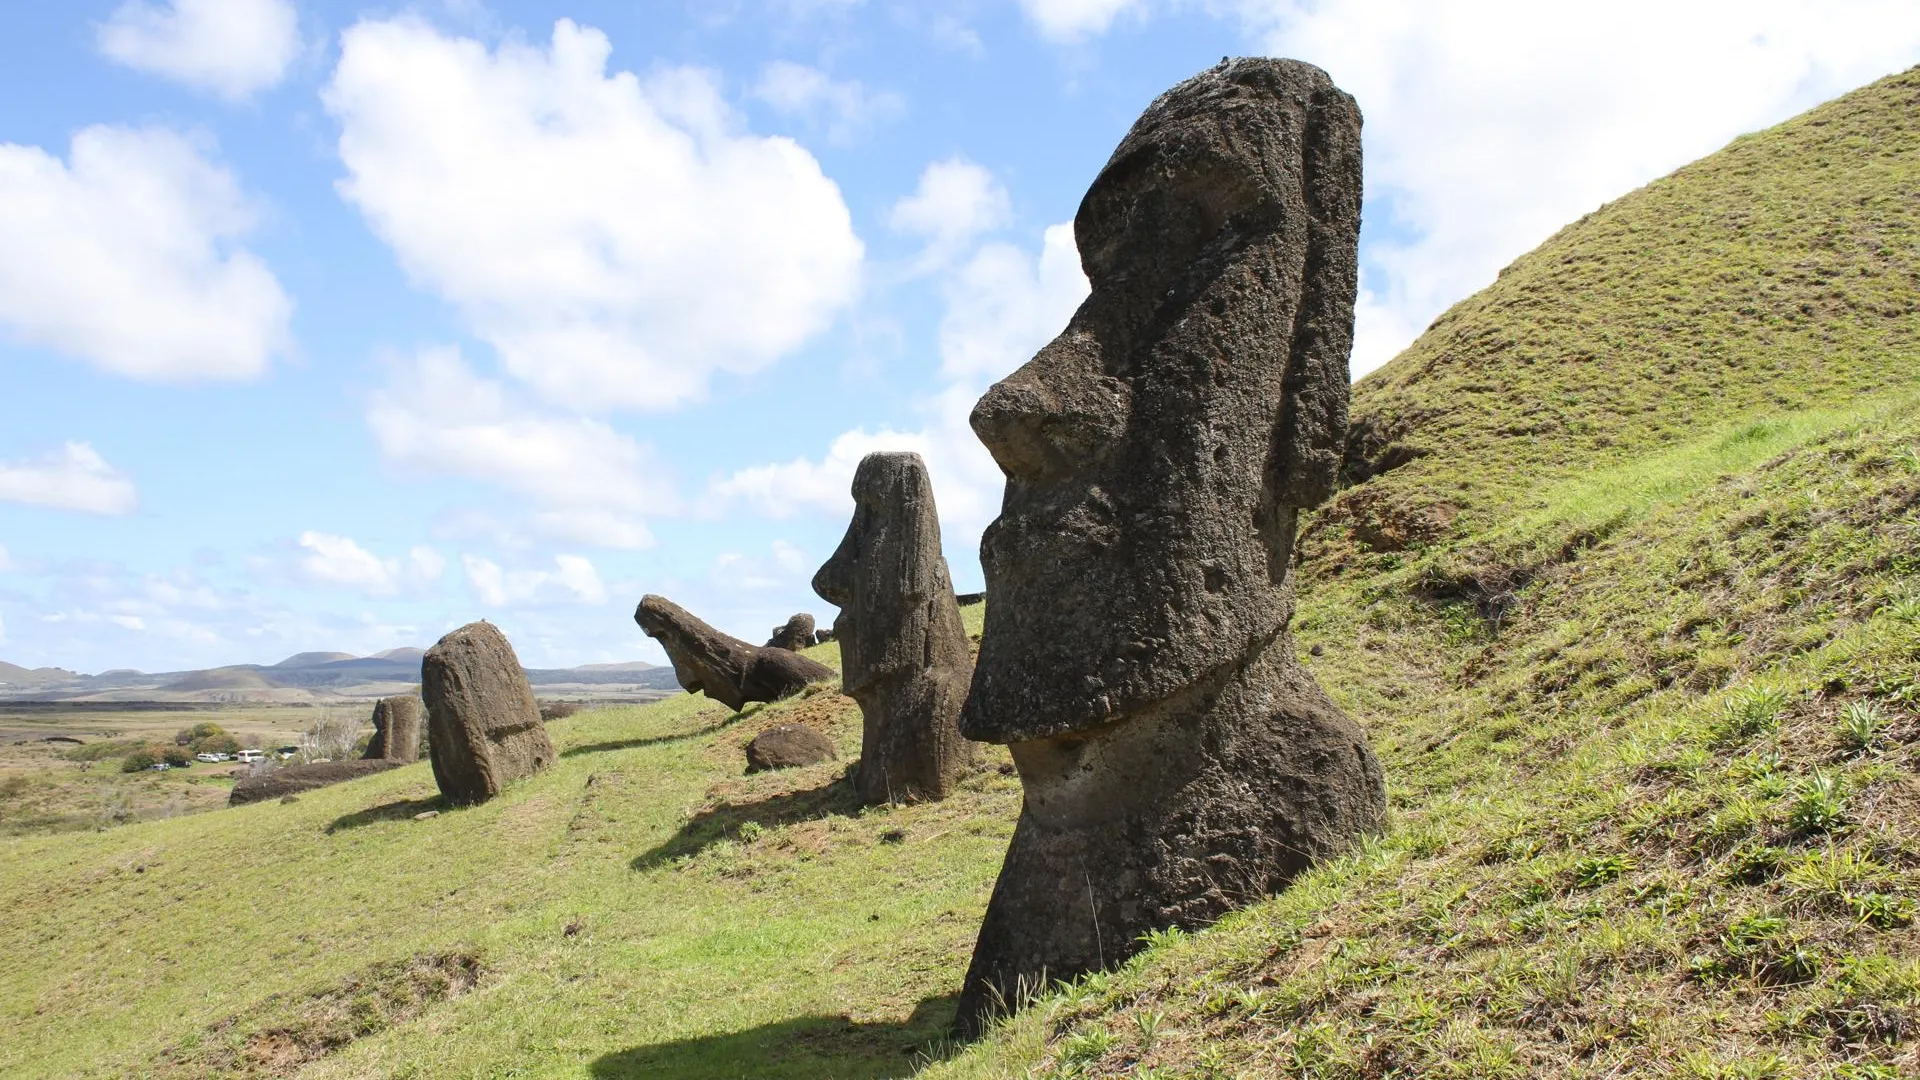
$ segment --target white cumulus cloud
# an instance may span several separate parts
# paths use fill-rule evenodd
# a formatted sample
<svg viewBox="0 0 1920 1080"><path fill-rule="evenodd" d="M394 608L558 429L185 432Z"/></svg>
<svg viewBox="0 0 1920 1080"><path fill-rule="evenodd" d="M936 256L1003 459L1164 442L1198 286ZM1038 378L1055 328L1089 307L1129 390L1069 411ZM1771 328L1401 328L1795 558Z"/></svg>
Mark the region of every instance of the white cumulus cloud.
<svg viewBox="0 0 1920 1080"><path fill-rule="evenodd" d="M1005 189L988 169L956 156L929 164L921 175L914 193L899 200L890 210L887 219L891 229L923 238L927 246L918 261L922 269L934 269L948 262L977 237L1004 226L1011 217L1011 202Z"/></svg>
<svg viewBox="0 0 1920 1080"><path fill-rule="evenodd" d="M1358 100L1365 115L1366 180L1370 205L1354 363L1356 374L1386 361L1448 305L1492 281L1498 269L1584 213L1747 132L1776 123L1817 102L1920 60L1920 6L1904 0L1626 0L1605 4L1543 4L1519 0L1358 0L1337 4L1268 0L1240 0L1235 6L1266 51L1316 62Z"/></svg>
<svg viewBox="0 0 1920 1080"><path fill-rule="evenodd" d="M97 44L102 53L119 63L238 101L279 83L300 49L297 12L291 0L170 0L162 5L143 0L129 0L118 7L97 30Z"/></svg>
<svg viewBox="0 0 1920 1080"><path fill-rule="evenodd" d="M76 133L66 163L36 147L0 143L0 325L27 342L76 356L114 373L143 379L242 378L257 374L288 347L291 303L262 260L238 244L254 224L255 213L229 171L207 160L193 141L167 130L93 126Z"/></svg>
<svg viewBox="0 0 1920 1080"><path fill-rule="evenodd" d="M350 538L311 530L301 533L297 542L302 551L295 564L299 576L311 583L343 586L360 590L372 596L392 596L407 586L427 583L437 579L445 570L445 558L432 548L420 545L410 549L405 559L377 556Z"/></svg>
<svg viewBox="0 0 1920 1080"><path fill-rule="evenodd" d="M851 511L850 481L861 457L876 450L912 450L924 456L939 504L944 538L951 549L966 550L998 509L1004 477L967 423L971 410L988 385L1019 367L1062 329L1090 289L1080 266L1070 222L1046 228L1038 254L999 242L984 244L951 273L945 284L947 308L939 330L943 387L919 403L923 426L911 431L857 429L837 436L824 456L749 467L715 482L712 491L717 497L743 502L769 517L785 517L810 510L842 515Z"/></svg>
<svg viewBox="0 0 1920 1080"><path fill-rule="evenodd" d="M417 283L449 299L500 355L508 371L553 401L588 410L671 407L699 396L715 371L757 371L828 326L856 294L864 252L840 192L808 152L790 139L746 133L708 74L691 68L666 69L646 78L605 71L612 44L603 33L562 19L545 49L509 40L492 49L475 40L446 36L414 17L360 22L342 34L340 61L322 97L342 127L338 149L349 173L338 185Z"/></svg>
<svg viewBox="0 0 1920 1080"><path fill-rule="evenodd" d="M1020 6L1044 37L1061 42L1072 42L1103 33L1123 14L1143 10L1142 0L1020 0Z"/></svg>
<svg viewBox="0 0 1920 1080"><path fill-rule="evenodd" d="M527 406L504 383L475 374L455 349L440 347L396 363L392 381L373 395L366 420L385 459L411 472L473 479L525 498L536 507L529 520L535 531L552 539L615 548L642 548L653 541L640 515L675 511L675 496L651 450L600 420L541 411Z"/></svg>
<svg viewBox="0 0 1920 1080"><path fill-rule="evenodd" d="M132 512L138 503L133 480L112 466L87 442L69 441L59 449L32 459L0 462L0 500L105 515L120 515Z"/></svg>
<svg viewBox="0 0 1920 1080"><path fill-rule="evenodd" d="M462 556L469 585L480 602L492 608L565 603L587 605L603 605L608 599L607 590L591 561L580 555L563 554L555 556L553 569L508 570L485 558L473 555Z"/></svg>
<svg viewBox="0 0 1920 1080"><path fill-rule="evenodd" d="M752 91L752 95L783 114L799 118L824 129L830 141L841 145L852 141L871 128L897 118L905 112L905 100L893 92L870 90L857 80L836 80L815 67L784 60L766 64Z"/></svg>

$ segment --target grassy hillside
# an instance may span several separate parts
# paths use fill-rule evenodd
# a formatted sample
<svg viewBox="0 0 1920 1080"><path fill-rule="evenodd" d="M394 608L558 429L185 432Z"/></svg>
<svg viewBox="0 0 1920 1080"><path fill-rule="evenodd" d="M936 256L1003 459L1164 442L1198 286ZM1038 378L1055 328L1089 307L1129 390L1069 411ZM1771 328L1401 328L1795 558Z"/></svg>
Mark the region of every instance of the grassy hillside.
<svg viewBox="0 0 1920 1080"><path fill-rule="evenodd" d="M1438 321L1407 353L1358 388L1351 487L1309 525L1301 540L1298 646L1325 686L1371 733L1388 771L1394 817L1389 835L1202 935L1167 934L1126 970L1074 985L963 1053L939 1042L1018 803L1017 783L990 767L946 804L859 812L832 766L743 779L738 748L760 726L798 718L858 745L852 703L827 691L735 718L699 697L583 713L554 725L561 762L488 806L440 809L424 764L273 804L73 836L0 839L0 1075L199 1076L929 1077L1888 1077L1920 1074L1920 778L1920 311L1920 76L1909 72L1734 145L1572 225Z"/></svg>
<svg viewBox="0 0 1920 1080"><path fill-rule="evenodd" d="M806 721L834 734L848 758L858 749L858 709L830 688L738 717L700 697L588 711L551 725L561 756L556 766L481 808L441 807L425 763L278 802L85 834L0 840L0 1076L318 1076L874 1077L902 1075L942 1033L1019 795L1016 781L989 768L943 805L860 812L837 779L845 763L743 778L741 747L768 723Z"/></svg>
<svg viewBox="0 0 1920 1080"><path fill-rule="evenodd" d="M1171 935L1124 972L1078 985L931 1076L1515 1076L1880 1077L1920 1075L1920 933L1913 927L1920 877L1920 361L1920 75L1909 71L1734 144L1571 225L1440 319L1411 349L1357 387L1350 487L1303 533L1297 635L1323 685L1370 729L1388 773L1395 819L1388 837L1204 935Z"/></svg>

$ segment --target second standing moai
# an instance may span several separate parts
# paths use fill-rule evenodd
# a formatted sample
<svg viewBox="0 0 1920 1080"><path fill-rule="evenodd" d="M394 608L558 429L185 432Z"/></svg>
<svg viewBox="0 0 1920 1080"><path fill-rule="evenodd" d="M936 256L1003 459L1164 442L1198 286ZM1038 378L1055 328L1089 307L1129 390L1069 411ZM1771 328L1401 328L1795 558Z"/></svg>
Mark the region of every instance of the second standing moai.
<svg viewBox="0 0 1920 1080"><path fill-rule="evenodd" d="M977 762L977 747L959 734L958 719L973 671L968 643L942 551L938 516L926 467L917 453L877 452L864 457L853 478L854 515L842 544L812 579L815 592L841 609L832 629L842 651L843 692L860 703L864 720L861 758L854 778L860 797L869 804L945 798L959 778Z"/></svg>

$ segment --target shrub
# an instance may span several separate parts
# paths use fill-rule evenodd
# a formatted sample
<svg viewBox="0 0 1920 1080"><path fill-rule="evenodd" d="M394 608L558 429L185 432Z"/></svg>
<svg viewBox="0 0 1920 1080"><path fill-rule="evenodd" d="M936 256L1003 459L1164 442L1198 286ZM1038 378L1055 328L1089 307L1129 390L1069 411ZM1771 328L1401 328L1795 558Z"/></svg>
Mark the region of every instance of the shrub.
<svg viewBox="0 0 1920 1080"><path fill-rule="evenodd" d="M344 760L353 756L355 746L359 743L361 723L357 717L329 712L309 726L303 738L308 757L312 759Z"/></svg>
<svg viewBox="0 0 1920 1080"><path fill-rule="evenodd" d="M120 767L122 772L133 773L147 769L160 762L161 758L159 753L152 747L143 747L128 754L123 758Z"/></svg>

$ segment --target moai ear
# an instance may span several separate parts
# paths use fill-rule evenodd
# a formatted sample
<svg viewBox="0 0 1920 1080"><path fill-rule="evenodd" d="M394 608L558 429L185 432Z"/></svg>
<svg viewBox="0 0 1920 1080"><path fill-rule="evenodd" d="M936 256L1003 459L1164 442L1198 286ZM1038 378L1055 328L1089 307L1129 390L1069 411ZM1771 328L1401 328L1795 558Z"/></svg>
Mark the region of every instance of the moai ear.
<svg viewBox="0 0 1920 1080"><path fill-rule="evenodd" d="M1353 99L1329 83L1316 91L1309 100L1301 166L1302 190L1308 216L1309 240L1303 275L1304 286L1289 353L1271 463L1273 471L1266 479L1270 504L1298 509L1319 505L1335 492L1346 432L1350 394L1349 356L1352 342L1361 194L1360 117Z"/></svg>

